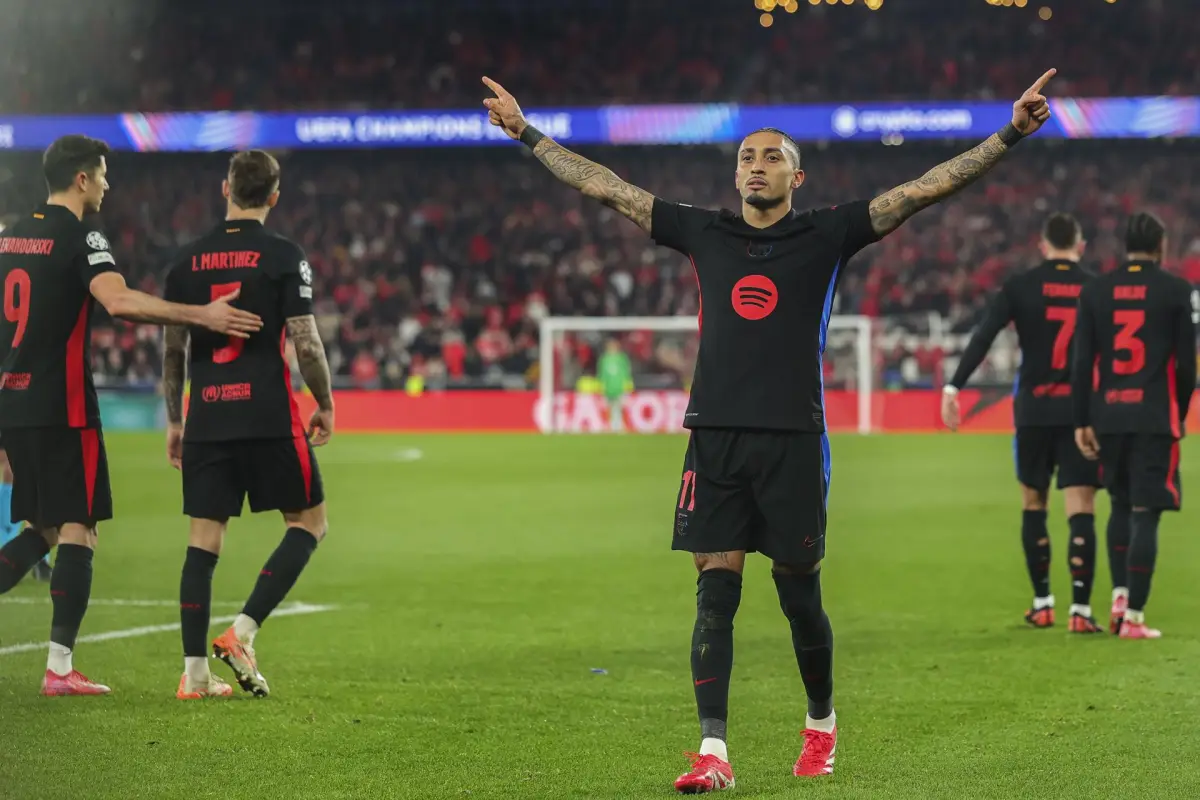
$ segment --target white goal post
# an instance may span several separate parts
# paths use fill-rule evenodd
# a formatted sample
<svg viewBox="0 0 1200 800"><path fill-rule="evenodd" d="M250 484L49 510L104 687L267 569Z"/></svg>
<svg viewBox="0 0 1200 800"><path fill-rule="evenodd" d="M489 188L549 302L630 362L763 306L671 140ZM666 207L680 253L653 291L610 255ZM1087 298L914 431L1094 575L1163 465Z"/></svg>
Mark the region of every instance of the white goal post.
<svg viewBox="0 0 1200 800"><path fill-rule="evenodd" d="M692 316L648 317L581 317L547 316L540 321L539 356L539 426L544 434L573 430L562 422L556 410L556 395L570 395L573 390L556 387L555 348L558 335L569 333L597 333L637 331L676 333L698 333L698 319ZM830 318L827 339L827 353L836 341L845 344L849 339L855 360L854 385L857 391L857 431L864 435L872 431L873 366L872 361L872 319L859 315L835 315ZM682 410L678 419L682 423Z"/></svg>

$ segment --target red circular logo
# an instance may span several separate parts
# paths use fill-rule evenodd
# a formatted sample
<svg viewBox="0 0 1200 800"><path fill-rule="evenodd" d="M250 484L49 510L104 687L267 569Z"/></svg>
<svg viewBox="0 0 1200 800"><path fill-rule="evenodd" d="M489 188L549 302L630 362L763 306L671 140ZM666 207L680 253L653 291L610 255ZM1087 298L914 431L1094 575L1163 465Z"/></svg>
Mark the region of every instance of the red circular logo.
<svg viewBox="0 0 1200 800"><path fill-rule="evenodd" d="M213 385L205 386L202 391L202 397L205 402L214 402L220 399L220 387Z"/></svg>
<svg viewBox="0 0 1200 800"><path fill-rule="evenodd" d="M743 278L735 284L732 294L732 301L735 311L742 317L749 320L760 320L768 316L775 310L778 299L777 287L771 279L762 275L751 275Z"/></svg>

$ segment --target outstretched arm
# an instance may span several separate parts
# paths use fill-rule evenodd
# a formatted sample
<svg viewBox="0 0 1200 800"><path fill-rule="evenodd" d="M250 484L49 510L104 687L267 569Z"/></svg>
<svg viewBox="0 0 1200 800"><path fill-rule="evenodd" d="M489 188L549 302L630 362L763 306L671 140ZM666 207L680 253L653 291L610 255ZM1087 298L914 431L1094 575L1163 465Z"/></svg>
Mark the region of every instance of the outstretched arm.
<svg viewBox="0 0 1200 800"><path fill-rule="evenodd" d="M897 187L875 198L869 208L873 229L879 236L892 232L917 212L950 196L974 182L990 170L1021 139L1036 132L1051 117L1048 102L1041 92L1048 81L1057 73L1052 68L1042 76L1014 103L1012 122L1003 129L972 149L931 169L920 178Z"/></svg>
<svg viewBox="0 0 1200 800"><path fill-rule="evenodd" d="M521 141L531 148L534 155L559 180L626 216L648 233L651 229L651 217L654 197L649 193L621 179L611 170L570 151L529 125L514 97L496 82L484 76L483 81L497 96L483 100L492 124L503 129L510 138Z"/></svg>

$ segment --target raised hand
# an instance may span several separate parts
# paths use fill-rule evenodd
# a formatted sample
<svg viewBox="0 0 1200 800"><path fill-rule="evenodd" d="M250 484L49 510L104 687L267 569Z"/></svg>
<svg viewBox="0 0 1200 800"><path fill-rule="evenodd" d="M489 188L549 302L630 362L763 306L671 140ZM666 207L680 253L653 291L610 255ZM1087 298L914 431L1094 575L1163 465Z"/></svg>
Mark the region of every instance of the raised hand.
<svg viewBox="0 0 1200 800"><path fill-rule="evenodd" d="M488 116L491 124L500 128L513 140L519 139L527 124L522 111L515 98L502 86L488 77L484 76L481 81L497 96L484 99L483 104L488 110Z"/></svg>
<svg viewBox="0 0 1200 800"><path fill-rule="evenodd" d="M1025 91L1022 95L1013 105L1012 125L1023 135L1029 135L1035 133L1050 118L1051 114L1047 99L1042 93L1043 88L1055 75L1057 70L1052 68L1046 72Z"/></svg>

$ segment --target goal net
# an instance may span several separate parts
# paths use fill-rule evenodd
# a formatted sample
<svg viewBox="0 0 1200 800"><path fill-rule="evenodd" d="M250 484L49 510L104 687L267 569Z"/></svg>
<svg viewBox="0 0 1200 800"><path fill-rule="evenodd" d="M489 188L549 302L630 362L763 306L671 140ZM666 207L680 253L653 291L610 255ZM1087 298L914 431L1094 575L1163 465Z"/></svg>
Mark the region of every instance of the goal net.
<svg viewBox="0 0 1200 800"><path fill-rule="evenodd" d="M615 431L641 433L681 432L699 343L698 323L696 317L547 317L540 321L538 424L543 433L586 433ZM830 320L823 363L823 379L826 392L826 425L830 431L872 431L872 326L870 318L862 316L833 316Z"/></svg>

